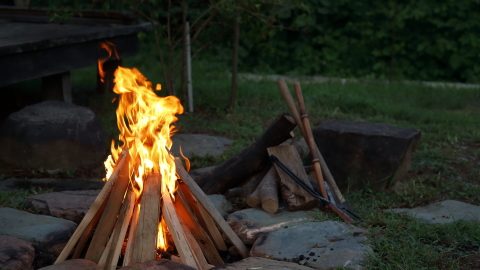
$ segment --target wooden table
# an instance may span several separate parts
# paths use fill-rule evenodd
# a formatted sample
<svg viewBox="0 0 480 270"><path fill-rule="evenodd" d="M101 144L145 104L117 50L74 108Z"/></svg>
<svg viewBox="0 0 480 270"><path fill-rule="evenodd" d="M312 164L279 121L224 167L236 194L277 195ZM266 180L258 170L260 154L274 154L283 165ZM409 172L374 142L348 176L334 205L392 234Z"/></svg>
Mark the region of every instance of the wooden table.
<svg viewBox="0 0 480 270"><path fill-rule="evenodd" d="M61 96L66 102L72 102L71 94L70 71L76 69L88 66L95 65L100 54L99 44L107 40L114 43L121 56L133 54L138 50L137 33L151 28L149 23L129 23L126 16L92 12L88 13L91 17L85 17L85 13L79 17L72 16L67 23L50 23L46 11L37 11L0 7L0 87L11 84L31 79L42 78L42 85L48 96Z"/></svg>

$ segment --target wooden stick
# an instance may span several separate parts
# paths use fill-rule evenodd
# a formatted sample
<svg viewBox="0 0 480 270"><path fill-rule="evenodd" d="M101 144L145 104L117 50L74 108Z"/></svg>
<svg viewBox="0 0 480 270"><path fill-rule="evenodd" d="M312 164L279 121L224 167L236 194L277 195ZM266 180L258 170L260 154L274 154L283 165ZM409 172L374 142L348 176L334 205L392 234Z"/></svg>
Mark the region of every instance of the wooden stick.
<svg viewBox="0 0 480 270"><path fill-rule="evenodd" d="M102 205L97 213L90 223L86 228L79 239L76 245L72 255L71 257L72 259L81 258L84 254L86 252L85 248L91 238L92 235L104 210L106 205L106 200Z"/></svg>
<svg viewBox="0 0 480 270"><path fill-rule="evenodd" d="M175 160L177 173L180 177L187 185L192 193L213 219L222 231L237 249L241 256L245 258L248 257L248 250L244 244L224 219L212 203L208 197L203 191L191 177L185 169L180 159L176 158Z"/></svg>
<svg viewBox="0 0 480 270"><path fill-rule="evenodd" d="M103 269L106 263L106 261L108 256L108 252L110 249L114 240L112 237L110 237L106 245L105 249L102 253L100 257L99 261L97 265L100 269Z"/></svg>
<svg viewBox="0 0 480 270"><path fill-rule="evenodd" d="M267 173L259 185L260 194L262 209L269 213L273 214L277 212L279 207L278 188L278 175L273 165Z"/></svg>
<svg viewBox="0 0 480 270"><path fill-rule="evenodd" d="M105 269L115 270L117 266L121 251L125 238L127 231L129 225L131 220L135 205L136 197L135 199L135 194L132 190L128 190L127 194L121 209L119 217L112 234L111 238L114 239L114 244L112 244L108 252L105 265Z"/></svg>
<svg viewBox="0 0 480 270"><path fill-rule="evenodd" d="M195 215L201 226L206 229L208 233L213 241L217 249L221 251L227 251L228 249L226 245L222 235L214 221L211 217L206 211L192 195L188 187L185 183L181 182L178 186L179 188L177 192L180 192L187 201L190 206L195 213Z"/></svg>
<svg viewBox="0 0 480 270"><path fill-rule="evenodd" d="M174 240L175 246L180 256L182 263L198 269L199 266L196 261L194 252L190 246L185 232L175 211L172 200L168 192L164 192L162 195L163 201L163 205L162 209L163 217Z"/></svg>
<svg viewBox="0 0 480 270"><path fill-rule="evenodd" d="M280 79L282 80L278 80L278 85L282 96L286 102L295 121L300 130L303 135L305 134L305 131L301 117L296 107L295 102L291 94L285 81L286 80Z"/></svg>
<svg viewBox="0 0 480 270"><path fill-rule="evenodd" d="M156 255L158 229L158 225L160 221L160 189L161 175L157 173L149 174L144 181L144 187L139 204L141 205L136 232L134 238L135 238L132 249L133 252L132 257L132 263L140 263L155 259Z"/></svg>
<svg viewBox="0 0 480 270"><path fill-rule="evenodd" d="M97 225L88 249L86 253L85 258L98 263L101 255L109 239L116 221L117 216L121 207L129 182L129 167L124 165L118 174L118 178L112 188L104 211Z"/></svg>
<svg viewBox="0 0 480 270"><path fill-rule="evenodd" d="M135 236L141 208L141 205L137 204L134 206L134 210L130 223L129 230L127 240L127 245L125 251L123 262L122 266L127 266L132 264L132 256L133 252L132 248L134 245L135 240Z"/></svg>
<svg viewBox="0 0 480 270"><path fill-rule="evenodd" d="M214 268L216 266L208 264L204 256L204 252L193 235L192 234L189 229L184 226L184 232L186 237L185 237L189 244L191 248L194 255L194 259L195 259L197 265L196 269L202 270L206 270ZM182 224L183 226L183 222L181 222Z"/></svg>
<svg viewBox="0 0 480 270"><path fill-rule="evenodd" d="M66 260L71 253L73 249L84 232L94 218L97 213L102 207L107 200L113 187L117 181L119 177L123 177L123 172L126 167L128 171L128 161L129 159L127 150L124 150L120 155L114 170L108 181L104 186L92 204L73 234L60 254L57 258L54 264L57 264Z"/></svg>
<svg viewBox="0 0 480 270"><path fill-rule="evenodd" d="M295 91L299 105L303 126L304 136L313 158L312 163L314 170L315 177L317 181L319 188L323 198L328 198L327 194L320 164L320 160L317 151L314 149L317 147L313 136L311 127L307 112L306 113L306 108L303 96L300 85L297 81L294 85Z"/></svg>
<svg viewBox="0 0 480 270"><path fill-rule="evenodd" d="M195 216L192 211L187 205L187 201L182 192L177 191L175 200L174 205L178 215L181 219L182 222L190 231L196 240L197 239L203 253L208 262L216 266L223 266L224 263L215 246L215 245L203 228L197 225L200 223L195 218Z"/></svg>

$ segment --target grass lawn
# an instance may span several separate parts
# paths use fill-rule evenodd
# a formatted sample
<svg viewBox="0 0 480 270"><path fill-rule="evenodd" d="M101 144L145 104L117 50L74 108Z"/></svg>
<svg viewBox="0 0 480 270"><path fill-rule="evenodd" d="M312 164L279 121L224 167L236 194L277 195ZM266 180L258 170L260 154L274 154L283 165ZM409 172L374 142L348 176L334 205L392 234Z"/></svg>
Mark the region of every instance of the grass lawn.
<svg viewBox="0 0 480 270"><path fill-rule="evenodd" d="M413 166L407 180L395 191L379 193L367 189L348 193L347 197L350 203L364 219L361 225L369 230L371 243L375 252L368 261L366 269L480 269L480 225L472 223L458 223L447 225L426 225L400 215L384 213L384 209L395 207L413 207L444 199L455 199L480 205L480 89L431 88L426 86L397 83L358 82L354 83L332 83L302 84L312 124L328 118L372 121L419 129L422 133L421 144L414 155ZM230 85L229 76L223 65L194 59L194 88L196 113L181 116L178 125L179 132L203 132L225 136L235 140L233 147L219 159L193 159L193 167L211 165L233 155L252 142L275 117L288 110L279 93L275 81L252 81L240 80L238 106L234 112L228 114L224 109L228 102ZM80 102L93 108L101 117L107 131L113 135L116 131L114 111L110 96L85 95L77 92ZM125 66L136 66L156 83L161 79L158 64L141 55L124 61ZM80 88L93 88L95 75L93 68L74 73L74 83ZM0 202L9 201L0 196Z"/></svg>

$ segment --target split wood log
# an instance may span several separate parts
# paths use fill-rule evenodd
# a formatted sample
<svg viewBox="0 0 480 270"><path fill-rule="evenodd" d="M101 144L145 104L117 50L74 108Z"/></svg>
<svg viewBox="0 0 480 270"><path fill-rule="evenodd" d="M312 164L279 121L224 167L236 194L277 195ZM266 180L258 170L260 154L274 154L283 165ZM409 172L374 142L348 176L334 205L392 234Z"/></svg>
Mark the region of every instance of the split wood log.
<svg viewBox="0 0 480 270"><path fill-rule="evenodd" d="M214 221L199 202L193 197L187 185L182 182L178 182L178 190L187 201L190 206L194 212L201 226L206 229L208 233L213 241L217 249L221 251L227 251L228 249L226 245L222 235Z"/></svg>
<svg viewBox="0 0 480 270"><path fill-rule="evenodd" d="M140 211L136 228L132 250L133 251L131 264L142 263L156 258L158 227L160 220L160 183L163 179L159 173L150 173L144 181L144 188L139 203L140 207Z"/></svg>
<svg viewBox="0 0 480 270"><path fill-rule="evenodd" d="M226 198L234 204L239 208L246 208L249 206L247 202L248 196L252 194L256 189L258 185L261 181L269 168L265 168L265 169L250 177L243 185L229 189L225 194ZM256 206L251 206L254 207Z"/></svg>
<svg viewBox="0 0 480 270"><path fill-rule="evenodd" d="M130 223L134 210L136 199L135 193L131 190L127 190L127 194L118 219L112 234L111 239L114 239L115 241L107 252L107 256L105 265L105 269L109 269L112 270L116 269L121 252L124 242L128 227Z"/></svg>
<svg viewBox="0 0 480 270"><path fill-rule="evenodd" d="M192 194L205 209L219 227L221 230L237 249L239 253L243 258L248 257L248 250L244 244L224 219L217 209L215 207L208 197L203 191L191 177L185 169L180 159L176 158L175 160L177 173L184 182L189 188Z"/></svg>
<svg viewBox="0 0 480 270"><path fill-rule="evenodd" d="M195 176L195 180L207 194L224 193L229 189L233 187L241 184L245 181L252 175L259 171L268 164L268 157L266 148L280 144L291 137L291 132L296 126L294 119L287 115L282 115L273 122L260 137L251 145L245 149L238 155L230 159L215 167L210 173L206 173Z"/></svg>
<svg viewBox="0 0 480 270"><path fill-rule="evenodd" d="M259 185L260 187L261 182L260 182L256 189L250 194L247 197L246 201L247 205L253 208L256 208L260 206L261 204L260 190Z"/></svg>
<svg viewBox="0 0 480 270"><path fill-rule="evenodd" d="M125 249L125 252L122 266L128 266L132 264L133 256L132 258L133 252L133 248L135 240L135 235L138 222L140 213L140 206L141 205L137 204L134 206L134 210L130 223L129 230L127 240L127 245Z"/></svg>
<svg viewBox="0 0 480 270"><path fill-rule="evenodd" d="M114 184L108 198L106 206L97 225L88 249L86 253L85 258L98 263L102 253L105 248L114 226L126 192L129 182L129 170L128 166L125 166L119 171L118 178Z"/></svg>
<svg viewBox="0 0 480 270"><path fill-rule="evenodd" d="M186 237L187 237L185 232L176 213L172 200L169 193L167 192L162 194L163 204L162 209L163 217L168 227L169 232L172 236L176 248L180 256L182 263L190 266L197 269L200 264Z"/></svg>
<svg viewBox="0 0 480 270"><path fill-rule="evenodd" d="M113 172L109 179L91 205L89 209L62 251L55 261L55 265L66 260L78 242L78 241L91 222L102 208L102 205L104 205L109 197L112 188L116 183L119 178L123 178L126 169L128 172L128 162L129 158L128 151L124 150L120 155Z"/></svg>
<svg viewBox="0 0 480 270"><path fill-rule="evenodd" d="M190 231L199 244L202 248L203 253L205 257L209 263L218 267L224 265L224 263L215 246L215 245L206 232L200 225L199 227L199 221L195 217L193 212L188 205L185 196L181 191L177 190L176 197L174 204L176 211L182 222Z"/></svg>
<svg viewBox="0 0 480 270"><path fill-rule="evenodd" d="M278 175L273 165L268 171L259 185L259 190L261 201L262 209L269 213L273 214L277 212L279 207L278 182Z"/></svg>
<svg viewBox="0 0 480 270"><path fill-rule="evenodd" d="M208 270L213 268L216 266L208 264L204 256L203 251L197 241L192 234L189 229L184 226L183 221L182 220L181 223L184 227L184 229L185 237L188 242L190 247L191 247L192 251L195 256L195 260L197 264L196 269L201 270Z"/></svg>
<svg viewBox="0 0 480 270"><path fill-rule="evenodd" d="M262 178L262 179L253 192L248 195L246 200L248 205L251 207L262 207L262 209L270 213L275 213L278 209L279 200L278 195L278 176L275 169L272 165L266 172Z"/></svg>
<svg viewBox="0 0 480 270"><path fill-rule="evenodd" d="M282 187L282 195L287 203L290 210L304 209L313 207L317 204L317 200L311 195L298 185L282 170L276 165L274 166L279 176ZM268 153L275 156L284 164L296 175L303 180L305 184L311 187L311 183L308 181L308 177L303 166L301 158L294 146L290 145L281 145L268 148Z"/></svg>

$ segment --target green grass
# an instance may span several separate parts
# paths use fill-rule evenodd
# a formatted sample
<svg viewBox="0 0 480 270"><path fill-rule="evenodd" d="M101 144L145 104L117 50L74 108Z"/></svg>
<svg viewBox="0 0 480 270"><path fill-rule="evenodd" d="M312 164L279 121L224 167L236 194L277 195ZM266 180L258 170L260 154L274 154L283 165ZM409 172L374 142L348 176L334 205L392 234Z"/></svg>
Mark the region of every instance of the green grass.
<svg viewBox="0 0 480 270"><path fill-rule="evenodd" d="M393 82L388 84L363 82L343 83L331 83L304 84L303 89L312 124L328 118L380 122L419 129L422 133L421 143L414 156L411 172L406 180L392 192L374 192L368 189L352 192L347 195L349 202L364 219L360 225L368 228L372 245L375 252L368 260L366 269L475 269L469 258L479 259L480 255L480 225L471 223L458 223L446 225L426 225L400 215L384 213L385 209L396 207L413 207L444 199L455 199L480 205L480 89L433 88L426 86ZM271 121L281 113L289 111L280 96L275 81L240 81L238 103L235 112L226 112L230 85L229 75L223 65L212 61L198 60L194 61L194 86L196 113L181 116L178 125L179 132L204 132L226 136L235 140L233 147L219 159L192 159L193 167L212 165L235 154L254 140ZM106 128L112 136L116 133L114 110L110 95L103 98L91 95L83 101L98 112ZM156 83L161 77L160 65L147 56L141 54L134 58L125 59L125 65L135 65ZM85 83L87 78L94 78L94 71L87 69L76 74L73 81L88 89Z"/></svg>

